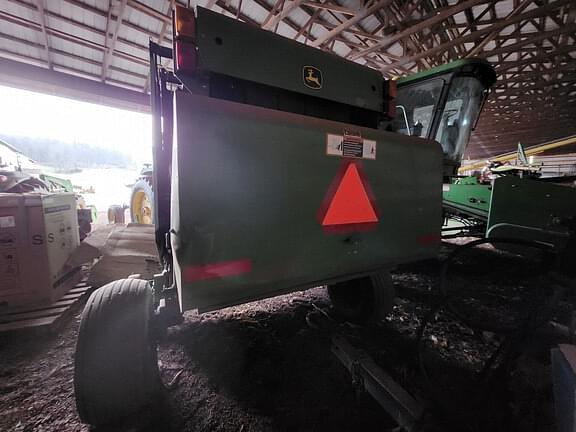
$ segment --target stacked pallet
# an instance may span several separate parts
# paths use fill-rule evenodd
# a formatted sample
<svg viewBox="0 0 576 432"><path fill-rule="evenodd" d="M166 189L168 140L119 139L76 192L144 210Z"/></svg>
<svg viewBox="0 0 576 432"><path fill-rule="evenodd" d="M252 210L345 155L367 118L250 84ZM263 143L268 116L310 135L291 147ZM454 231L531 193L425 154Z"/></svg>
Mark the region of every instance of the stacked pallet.
<svg viewBox="0 0 576 432"><path fill-rule="evenodd" d="M56 301L45 305L15 307L5 310L0 310L0 333L15 332L53 333L58 331L69 318L80 309L92 289L84 280L79 283L70 290L62 297Z"/></svg>

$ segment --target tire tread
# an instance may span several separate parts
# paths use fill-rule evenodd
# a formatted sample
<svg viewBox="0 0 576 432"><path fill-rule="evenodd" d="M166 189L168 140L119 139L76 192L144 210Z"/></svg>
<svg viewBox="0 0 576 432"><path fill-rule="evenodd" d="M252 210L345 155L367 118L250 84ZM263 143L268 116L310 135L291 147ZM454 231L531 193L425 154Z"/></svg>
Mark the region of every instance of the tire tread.
<svg viewBox="0 0 576 432"><path fill-rule="evenodd" d="M134 279L123 279L111 283L95 291L89 298L82 315L76 348L74 382L77 409L82 422L97 426L115 423L134 414L146 404L155 392L156 377L147 375L157 374L155 346L151 346L149 331L152 311L152 293L146 281Z"/></svg>

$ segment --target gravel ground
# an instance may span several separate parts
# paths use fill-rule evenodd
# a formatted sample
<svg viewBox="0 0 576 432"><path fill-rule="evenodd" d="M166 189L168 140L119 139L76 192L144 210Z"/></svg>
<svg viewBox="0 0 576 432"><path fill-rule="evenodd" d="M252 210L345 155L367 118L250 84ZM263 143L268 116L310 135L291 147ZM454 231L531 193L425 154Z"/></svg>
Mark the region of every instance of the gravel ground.
<svg viewBox="0 0 576 432"><path fill-rule="evenodd" d="M186 431L385 431L394 429L394 423L371 398L358 392L352 385L350 375L330 352L330 335L307 324L306 318L325 310L333 319L331 334L338 333L369 353L378 363L415 396L427 401L426 430L459 431L553 431L548 357L551 342L531 335L529 341L524 340L510 365L501 371L490 369L491 380L479 380L478 375L485 363L506 338L497 332L472 329L441 309L424 334L423 360L428 379L424 381L416 350L417 330L435 299L440 265L437 260L399 268L393 277L400 297L391 315L380 325L368 327L355 326L338 320L331 309L325 289L319 288L205 314L186 313L184 323L170 330L159 348L160 372L167 387L165 400L155 423L141 430ZM80 423L75 411L72 380L74 347L79 318L77 314L59 334L50 337L28 338L0 337L0 431L86 431L90 429ZM517 322L534 302L542 302L549 293L533 263L504 256L485 248L462 260L448 283L456 305L466 315L504 325ZM572 302L563 302L558 308L559 320L570 309ZM534 284L545 288L532 295ZM443 258L450 251L450 246L443 251Z"/></svg>

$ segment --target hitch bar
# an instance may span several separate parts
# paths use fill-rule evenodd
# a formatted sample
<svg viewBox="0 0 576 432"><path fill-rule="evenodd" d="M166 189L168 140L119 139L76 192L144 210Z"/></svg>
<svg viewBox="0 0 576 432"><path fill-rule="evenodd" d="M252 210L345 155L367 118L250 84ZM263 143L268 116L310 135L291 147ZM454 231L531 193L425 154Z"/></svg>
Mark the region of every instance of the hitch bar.
<svg viewBox="0 0 576 432"><path fill-rule="evenodd" d="M410 432L415 431L424 411L424 407L409 394L389 375L382 370L364 351L356 349L341 336L332 336L332 352L352 374L353 383L360 385L376 400L397 423L401 427Z"/></svg>

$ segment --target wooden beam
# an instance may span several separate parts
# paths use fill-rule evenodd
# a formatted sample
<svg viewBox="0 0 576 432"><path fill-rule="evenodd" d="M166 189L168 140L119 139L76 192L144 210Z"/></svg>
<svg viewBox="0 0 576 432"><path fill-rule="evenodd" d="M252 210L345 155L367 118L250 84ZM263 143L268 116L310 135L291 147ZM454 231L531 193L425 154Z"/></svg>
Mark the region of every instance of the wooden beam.
<svg viewBox="0 0 576 432"><path fill-rule="evenodd" d="M387 9L387 17L397 26L401 26L403 23L402 17L402 13L393 2ZM411 35L410 37L406 39L406 43L410 45L417 51L423 51L427 48L415 35ZM430 68L431 64L427 60L418 65L422 68ZM386 52L385 56L393 61L398 61L399 59L387 53ZM378 12L374 15L379 16Z"/></svg>
<svg viewBox="0 0 576 432"><path fill-rule="evenodd" d="M490 56L497 55L502 53L513 52L517 51L520 47L540 41L568 33L576 32L576 24L570 24L554 30L539 32L528 37L516 43L504 46L501 48L496 49L486 52L482 52L483 56Z"/></svg>
<svg viewBox="0 0 576 432"><path fill-rule="evenodd" d="M576 45L566 46L552 52L548 53L544 55L538 55L531 57L523 58L516 61L506 62L496 65L496 69L498 74L510 69L523 66L527 64L550 62L554 63L558 62L555 58L562 56L567 55L572 52L576 51ZM572 58L569 59L573 60Z"/></svg>
<svg viewBox="0 0 576 432"><path fill-rule="evenodd" d="M284 4L284 8L277 14L272 17L266 24L262 25L262 28L268 30L272 29L291 13L294 9L298 8L302 4L304 0L293 0Z"/></svg>
<svg viewBox="0 0 576 432"><path fill-rule="evenodd" d="M166 24L171 24L171 17L165 15L161 12L147 5L136 0L128 0L128 5L133 8L149 16L157 19Z"/></svg>
<svg viewBox="0 0 576 432"><path fill-rule="evenodd" d="M171 21L164 21L162 26L161 31L158 37L157 42L158 45L162 45L164 39L167 33L170 22ZM143 87L143 92L148 92L148 90L150 79L150 71L148 71L148 72L145 83ZM173 11L175 7L175 0L170 0L169 12Z"/></svg>
<svg viewBox="0 0 576 432"><path fill-rule="evenodd" d="M516 139L516 141L521 140L523 144L536 142L533 140L542 141L548 141L556 137L561 137L574 134L576 132L576 128L566 124L559 124L555 122L542 122L538 128L523 130L516 130L515 127L521 126L524 122L520 120L511 126L512 126L508 132L496 131L486 131L482 133L475 133L476 137L487 143L485 148L488 149L500 146L503 141Z"/></svg>
<svg viewBox="0 0 576 432"><path fill-rule="evenodd" d="M107 15L107 12L103 10L93 6L83 1L79 0L60 0L60 2L64 2L73 5L78 8L91 13L102 18L106 19ZM145 28L131 22L127 21L123 22L123 26L144 34L150 37L156 37L156 34ZM13 2L15 0L7 0ZM25 4L25 2L19 2Z"/></svg>
<svg viewBox="0 0 576 432"><path fill-rule="evenodd" d="M540 31L532 31L528 32L514 31L513 33L505 35L499 34L492 40L504 42L510 40L518 40L536 35L540 33Z"/></svg>
<svg viewBox="0 0 576 432"><path fill-rule="evenodd" d="M537 84L542 83L543 86L547 86L564 83L569 83L570 86L576 84L576 73L568 73L559 78L549 79L545 79L541 77L515 77L510 79L505 83L499 84L494 87L496 89L507 88L510 84L517 83L525 83L529 84L533 86ZM528 88L525 86L521 88Z"/></svg>
<svg viewBox="0 0 576 432"><path fill-rule="evenodd" d="M365 50L355 53L348 57L351 60L355 60L377 50L383 50L397 42L412 34L420 31L424 29L429 28L435 24L440 22L450 16L478 4L485 3L489 0L468 0L463 2L459 2L454 6L447 8L435 15L416 24L393 36L385 38Z"/></svg>
<svg viewBox="0 0 576 432"><path fill-rule="evenodd" d="M385 59L383 55L377 54L374 58L370 59L366 58L364 60L366 66L372 67L376 69L381 67L372 60L380 61L382 65L390 63ZM369 46L366 39L355 33L349 33L355 36L361 42L358 44L353 44L347 43L348 48L352 51L354 48L359 49L363 49ZM387 21L381 18L378 10L373 16L377 18L380 23L381 24L374 29L374 33L378 32L387 25ZM343 33L339 36L335 36L334 40L338 40L343 37ZM362 30L362 27L357 23L355 27ZM345 31L354 30L349 28ZM331 11L330 13L334 15Z"/></svg>
<svg viewBox="0 0 576 432"><path fill-rule="evenodd" d="M514 120L515 128L510 128L510 121L508 121L508 129L492 129L489 125L485 124L482 125L484 130L478 130L474 133L478 136L497 135L508 135L508 136L516 134L530 134L542 132L546 133L551 132L545 130L549 128L552 129L562 128L576 130L576 127L568 121L556 121L550 118L535 121L529 118L521 119Z"/></svg>
<svg viewBox="0 0 576 432"><path fill-rule="evenodd" d="M516 129L519 130L530 130L540 128L542 123L553 123L566 125L576 127L571 123L569 118L565 117L560 119L554 116L549 115L539 116L520 114L521 115L508 117L508 120L499 124L498 125L490 115L483 117L483 124L484 128L493 132L499 132L501 133L510 132L510 128L509 121L520 121L524 122L524 127Z"/></svg>
<svg viewBox="0 0 576 432"><path fill-rule="evenodd" d="M564 86L552 89L553 90L550 94L542 92L529 93L527 89L519 88L508 90L504 92L492 94L486 105L486 109L489 110L496 106L513 106L525 104L536 105L552 101L558 106L562 106L564 102L563 99L561 99L554 101L554 96L566 94L576 90L573 86Z"/></svg>
<svg viewBox="0 0 576 432"><path fill-rule="evenodd" d="M307 44L309 40L315 40L315 38L311 38L310 32L313 24L315 24L323 27L329 30L334 28L342 23L343 19L335 12L331 10L325 10L325 12L333 18L337 23L332 23L327 21L320 16L321 9L314 9L304 5L302 5L301 10L309 15L312 21L309 20L304 26L300 26L296 36L300 37L307 28L308 30L304 43ZM356 47L361 49L367 46L366 38L371 38L375 36L364 31L358 26L355 28L349 28L345 31L357 39L359 43L352 42L342 34L334 38L335 41L339 41L351 50ZM378 67L372 64L368 65L377 69ZM377 32L379 29L377 28L373 31Z"/></svg>
<svg viewBox="0 0 576 432"><path fill-rule="evenodd" d="M571 135L576 132L576 128L567 126L559 127L553 123L548 124L550 125L545 125L541 128L528 131L515 132L509 131L511 132L496 132L476 133L476 136L483 138L486 141L491 138L499 138L497 142L501 143L505 140L521 140L524 144L531 143L529 144L545 141L549 141L555 138L563 137L567 135ZM495 144L491 146L486 146L486 148L494 147L495 148L500 148L501 144Z"/></svg>
<svg viewBox="0 0 576 432"><path fill-rule="evenodd" d="M571 118L567 110L572 110L576 107L574 103L561 105L563 106L556 110L552 110L546 107L546 114L538 115L539 112L535 109L544 109L541 104L537 106L531 106L524 104L520 105L508 106L509 105L496 106L491 110L483 111L483 116L490 119L491 127L502 127L503 129L507 129L509 120L522 119L531 119L536 120L546 118L571 121Z"/></svg>
<svg viewBox="0 0 576 432"><path fill-rule="evenodd" d="M445 51L456 44L459 44L476 40L480 34L488 33L493 31L502 29L512 24L534 17L543 15L566 4L574 0L558 0L540 8L531 10L522 14L517 15L506 21L503 20L487 28L481 29L466 36L460 37L449 42L443 43L424 52L402 58L399 62L396 62L389 68L382 69L382 73L397 65L401 65L412 62L424 57L428 57L436 53Z"/></svg>
<svg viewBox="0 0 576 432"><path fill-rule="evenodd" d="M145 93L98 82L98 76L66 66L54 64L54 69L64 70L71 73L66 73L26 64L20 61L16 61L0 58L0 83L13 87L76 99L99 104L112 106L119 108L143 112L149 111L149 98ZM113 79L109 82L119 83ZM121 84L128 87L126 83Z"/></svg>
<svg viewBox="0 0 576 432"><path fill-rule="evenodd" d="M482 118L490 124L490 130L504 132L509 131L509 122L512 121L527 120L527 127L534 128L538 127L538 122L553 121L559 123L564 123L572 125L568 116L558 117L557 113L545 112L541 115L537 115L538 113L534 111L524 111L517 113L513 110L505 110L497 115L488 113Z"/></svg>
<svg viewBox="0 0 576 432"><path fill-rule="evenodd" d="M494 104L490 104L490 109L486 108L486 115L494 115L493 123L505 122L507 118L513 118L517 116L524 116L530 112L537 112L542 109L546 104L546 110L553 114L555 118L570 118L570 112L565 112L568 106L572 111L575 107L573 102L568 102L558 105L553 102L548 101L544 102L540 100L531 100L525 99L513 104L506 101L499 101L499 103Z"/></svg>
<svg viewBox="0 0 576 432"><path fill-rule="evenodd" d="M310 7L319 9L328 10L346 15L354 16L358 11L350 8L327 2L325 3L316 2L308 1L304 1L302 5Z"/></svg>
<svg viewBox="0 0 576 432"><path fill-rule="evenodd" d="M127 0L121 0L119 10L116 19L116 24L113 35L110 45L106 47L107 51L105 52L102 66L101 77L101 81L105 82L107 78L108 68L111 62L115 47L118 36L120 26L121 26L125 9L127 5Z"/></svg>
<svg viewBox="0 0 576 432"><path fill-rule="evenodd" d="M483 127L483 130L478 130L477 134L494 133L500 133L502 134L514 132L523 132L536 130L540 129L543 125L549 124L553 124L571 127L576 130L576 126L571 123L568 119L556 120L554 117L548 116L537 118L528 115L528 116L519 117L502 123L501 125L495 126L491 126L494 124L493 119L486 117L485 116L479 124ZM512 121L520 125L515 129L511 131L509 122Z"/></svg>
<svg viewBox="0 0 576 432"><path fill-rule="evenodd" d="M281 20L288 26L297 33L298 33L302 30L302 26L299 26L286 16ZM256 22L255 20L244 14L240 14L240 18L245 22L250 23L254 25L260 27L262 22ZM261 7L268 11L270 10L270 5L264 0L252 0ZM226 8L223 1L219 0L219 5L227 10L232 13L236 14L238 12L232 7ZM302 34L308 39L312 40L316 39L305 29ZM317 23L323 25L322 21L318 18ZM309 15L313 15L313 12L306 11ZM304 11L304 7L302 10Z"/></svg>
<svg viewBox="0 0 576 432"><path fill-rule="evenodd" d="M343 31L357 24L368 16L373 14L377 10L386 6L392 2L392 0L378 0L373 5L369 7L365 7L357 12L353 17L342 23L333 29L321 36L309 45L314 47L318 47L330 40L334 37L338 35Z"/></svg>
<svg viewBox="0 0 576 432"><path fill-rule="evenodd" d="M110 25L112 20L112 14L113 6L112 8L113 2L115 0L108 0L108 8L106 22L104 38L104 46L105 48L109 46L110 29ZM104 52L106 53L106 49Z"/></svg>
<svg viewBox="0 0 576 432"><path fill-rule="evenodd" d="M279 9L281 9L284 3L284 0L277 0L274 4L273 6L268 13L266 17L262 22L261 26L262 28L266 28L266 27L270 21L275 15Z"/></svg>
<svg viewBox="0 0 576 432"><path fill-rule="evenodd" d="M318 16L320 12L320 9L317 9L304 25L303 25L293 39L296 40L302 36L306 31L309 33L311 30L311 28ZM307 43L307 39L306 37L305 43Z"/></svg>
<svg viewBox="0 0 576 432"><path fill-rule="evenodd" d="M495 97L500 97L504 96L507 98L513 95L523 96L530 93L533 95L539 94L543 95L547 94L543 90L548 87L559 85L559 87L553 90L565 90L574 87L576 83L573 78L569 78L565 80L543 81L532 83L528 85L517 88L507 89L499 93L494 93ZM563 82L567 82L569 83L566 87L559 84Z"/></svg>
<svg viewBox="0 0 576 432"><path fill-rule="evenodd" d="M479 136L491 134L499 134L504 135L516 133L526 133L528 132L533 133L541 131L546 128L546 126L569 128L576 131L576 127L568 121L564 120L560 121L555 121L554 118L549 117L536 120L529 117L524 118L520 118L512 120L513 124L518 125L513 129L510 128L510 121L507 122L508 128L504 129L503 127L493 128L486 122L482 123L483 129L476 132Z"/></svg>
<svg viewBox="0 0 576 432"><path fill-rule="evenodd" d="M280 20L278 20L274 26L273 30L271 30L275 33L277 33L279 26L279 25L282 20L281 18ZM287 0L282 0L281 3L280 9L282 10L284 8L286 1ZM228 2L232 0L226 0Z"/></svg>
<svg viewBox="0 0 576 432"><path fill-rule="evenodd" d="M84 62L100 67L101 63L98 61L94 60L71 53L67 51L60 50L56 48L51 48L51 52L77 61ZM40 49L44 48L42 44L35 43L25 39L13 35L0 32L0 38L3 39L21 44L33 48ZM119 67L111 66L110 69L126 75L141 79L145 79L145 76L136 72L129 70L124 69Z"/></svg>
<svg viewBox="0 0 576 432"><path fill-rule="evenodd" d="M46 22L45 13L44 0L36 0L36 5L38 9L40 23L43 36L44 49L46 54L48 67L52 70L52 59L50 51L50 46L48 36L46 29Z"/></svg>
<svg viewBox="0 0 576 432"><path fill-rule="evenodd" d="M47 34L78 45L84 47L93 49L99 51L106 51L106 47L102 44L86 39L58 30L47 27ZM0 10L0 19L32 30L41 31L40 24L8 13ZM116 51L116 55L124 59L147 67L148 61L142 58L117 50Z"/></svg>
<svg viewBox="0 0 576 432"><path fill-rule="evenodd" d="M379 40L381 36L376 36L376 35L352 28L343 29L341 33L348 33L352 35L367 39L374 40ZM318 25L321 25L329 30L336 28L339 24L336 24L325 22L322 23ZM319 8L317 11L320 12Z"/></svg>
<svg viewBox="0 0 576 432"><path fill-rule="evenodd" d="M486 35L484 39L471 50L467 53L466 57L469 58L475 56L482 51L487 44L495 38L500 33L501 29L497 29L487 35ZM511 11L504 19L506 21L522 12L533 0L523 0L520 4Z"/></svg>
<svg viewBox="0 0 576 432"><path fill-rule="evenodd" d="M44 12L45 16L52 21L56 20L78 29L85 30L97 36L105 38L106 36L106 32L70 18L58 14L52 11L45 9ZM118 37L118 42L141 51L147 55L148 51L148 46L138 44L123 38ZM35 6L31 4L23 2L20 0L8 0L9 2L31 11L31 12L35 10ZM66 33L69 37L75 37L69 33ZM50 28L46 26L48 32L50 35ZM52 37L58 37L57 35L51 34Z"/></svg>
<svg viewBox="0 0 576 432"><path fill-rule="evenodd" d="M243 0L239 0L237 10L236 16L236 20L240 19L241 13L243 2Z"/></svg>
<svg viewBox="0 0 576 432"><path fill-rule="evenodd" d="M468 28L473 31L477 30L476 22L475 24L476 19L474 16L473 11L470 7L464 11L468 25Z"/></svg>
<svg viewBox="0 0 576 432"><path fill-rule="evenodd" d="M300 9L311 17L309 18L315 17L311 22L310 18L304 26L295 24L287 16L282 20L285 23L295 31L297 36L295 39L305 35L305 44L316 39L310 33L312 25L318 25L328 29L334 28L338 24L334 24L322 19L320 15L321 9L313 9L302 4ZM363 46L367 46L365 38L373 36L367 33L351 29L350 28L350 33L358 39ZM357 45L342 36L335 39L349 47L350 51ZM271 7L263 0L254 0L256 4L269 11ZM331 10L326 11L335 19L337 23L342 23L341 19Z"/></svg>

